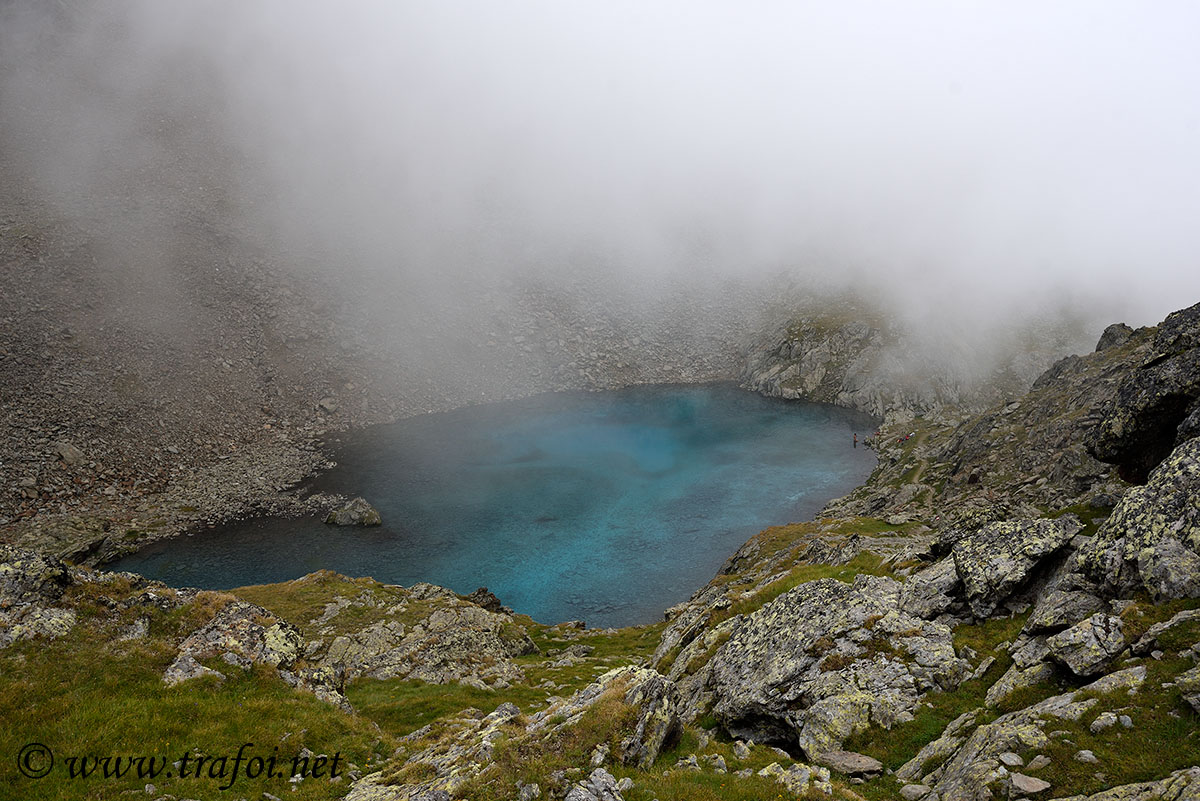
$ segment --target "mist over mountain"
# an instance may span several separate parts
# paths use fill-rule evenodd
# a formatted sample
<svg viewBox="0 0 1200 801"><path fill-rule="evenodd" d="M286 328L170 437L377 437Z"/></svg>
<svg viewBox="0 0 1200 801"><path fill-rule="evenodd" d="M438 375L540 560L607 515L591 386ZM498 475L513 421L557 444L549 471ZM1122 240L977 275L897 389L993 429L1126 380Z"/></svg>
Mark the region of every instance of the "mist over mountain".
<svg viewBox="0 0 1200 801"><path fill-rule="evenodd" d="M522 286L637 316L659 316L680 303L724 301L750 331L787 299L845 291L912 329L931 358L974 360L1032 320L1069 319L1085 344L1107 322L1151 323L1200 293L1195 221L1200 213L1200 97L1195 90L1200 61L1192 38L1200 13L1193 4L1019 3L984 10L951 4L682 3L208 3L194 2L0 3L0 137L7 171L92 236L103 280L138 288L176 320L172 297L196 251L197 230L261 253L297 276L316 276L362 318L378 318L377 335L411 353L423 320L472 327L482 315L512 314Z"/></svg>

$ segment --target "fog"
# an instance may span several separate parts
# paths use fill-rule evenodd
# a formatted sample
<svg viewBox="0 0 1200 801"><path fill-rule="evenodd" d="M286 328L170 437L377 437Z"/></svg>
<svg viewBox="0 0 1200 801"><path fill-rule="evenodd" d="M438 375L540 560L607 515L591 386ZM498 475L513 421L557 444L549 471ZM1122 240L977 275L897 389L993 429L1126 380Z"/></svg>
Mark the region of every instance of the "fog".
<svg viewBox="0 0 1200 801"><path fill-rule="evenodd" d="M464 311L477 288L530 277L634 302L709 287L823 287L878 298L893 314L944 336L984 335L1029 316L1065 309L1098 326L1117 319L1144 325L1200 299L1200 47L1200 6L1187 2L936 3L666 2L154 2L10 2L0 4L0 127L4 146L49 201L120 246L114 269L170 270L174 220L198 209L302 270L326 271L386 302Z"/></svg>

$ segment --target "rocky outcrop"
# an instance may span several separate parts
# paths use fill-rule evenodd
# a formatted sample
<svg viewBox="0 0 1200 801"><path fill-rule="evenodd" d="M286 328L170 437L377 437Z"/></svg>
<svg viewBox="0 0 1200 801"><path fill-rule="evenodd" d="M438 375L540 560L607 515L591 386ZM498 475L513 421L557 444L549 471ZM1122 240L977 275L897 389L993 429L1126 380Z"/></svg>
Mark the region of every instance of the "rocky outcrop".
<svg viewBox="0 0 1200 801"><path fill-rule="evenodd" d="M617 749L610 753L606 744L599 743L589 777L567 786L564 780L550 797L582 800L618 801L621 797L616 780L600 765L611 757L623 765L648 767L677 732L680 723L675 688L655 671L644 668L625 667L611 670L568 699L552 699L551 705L525 720L513 704L503 704L488 716L469 709L436 733L429 726L406 737L421 749L400 764L366 777L354 785L346 801L415 801L442 791L452 798L473 779L496 781L497 768L492 757L495 744L504 736L527 754L553 750L563 737L577 729L585 716L603 714L607 723L616 727ZM511 798L537 798L540 794L525 789L534 785L512 786ZM611 718L611 707L605 714L599 705L615 701L631 714Z"/></svg>
<svg viewBox="0 0 1200 801"><path fill-rule="evenodd" d="M1050 658L1065 666L1076 676L1085 677L1094 676L1106 670L1125 649L1127 644L1121 618L1103 613L1096 613L1085 620L1048 638L1045 643Z"/></svg>
<svg viewBox="0 0 1200 801"><path fill-rule="evenodd" d="M71 580L66 566L54 557L6 545L0 545L0 649L16 641L41 637L51 639L63 636L76 624L76 614L72 609L53 606L60 599Z"/></svg>
<svg viewBox="0 0 1200 801"><path fill-rule="evenodd" d="M1200 597L1200 438L1192 438L1179 445L1151 472L1145 485L1133 488L1126 493L1092 541L1077 557L1079 570L1088 575L1108 594L1119 595L1143 589L1157 599Z"/></svg>
<svg viewBox="0 0 1200 801"><path fill-rule="evenodd" d="M507 614L490 612L445 591L435 609L416 623L406 623L389 615L360 629L336 636L328 643L320 642L309 653L310 658L323 665L344 673L347 678L366 676L377 679L408 678L439 684L458 682L480 687L503 687L523 677L521 670L511 661L513 657L535 652L536 647L525 631ZM414 596L420 598L422 591L420 585L413 588Z"/></svg>
<svg viewBox="0 0 1200 801"><path fill-rule="evenodd" d="M1036 565L1068 543L1080 527L1079 521L1070 515L1056 520L1036 520L993 523L962 539L953 547L952 554L957 573L963 584L967 602L975 616L982 618L990 616L1005 599L1027 579Z"/></svg>
<svg viewBox="0 0 1200 801"><path fill-rule="evenodd" d="M901 585L892 579L860 575L852 585L829 579L808 582L788 592L741 620L710 662L708 685L715 699L713 711L727 731L738 737L797 744L809 755L838 749L846 738L872 724L887 727L908 719L919 698L930 689L955 687L968 673L968 664L956 656L949 627L922 620L898 609Z"/></svg>
<svg viewBox="0 0 1200 801"><path fill-rule="evenodd" d="M1136 483L1144 482L1149 472L1186 439L1196 436L1192 420L1200 415L1200 303L1168 316L1158 328L1153 341L1152 355L1137 369L1131 372L1118 389L1110 410L1088 445L1095 458L1119 465L1123 476Z"/></svg>
<svg viewBox="0 0 1200 801"><path fill-rule="evenodd" d="M324 520L327 524L339 526L377 526L382 524L381 517L378 511L362 497L356 497L343 505L330 511Z"/></svg>

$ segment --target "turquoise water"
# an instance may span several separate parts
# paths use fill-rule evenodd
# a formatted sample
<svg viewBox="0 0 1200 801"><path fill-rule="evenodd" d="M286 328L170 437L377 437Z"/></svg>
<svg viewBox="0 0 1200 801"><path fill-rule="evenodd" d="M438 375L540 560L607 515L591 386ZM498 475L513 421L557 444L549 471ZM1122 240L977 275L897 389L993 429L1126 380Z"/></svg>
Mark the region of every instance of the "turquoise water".
<svg viewBox="0 0 1200 801"><path fill-rule="evenodd" d="M427 581L465 593L485 584L511 607L546 623L579 618L596 627L658 621L666 608L684 600L707 581L745 540L767 526L810 519L825 502L858 486L876 464L872 451L852 447L852 435L873 429L872 419L834 407L769 399L725 385L634 388L606 393L560 393L418 417L352 434L332 442L339 465L314 482L314 488L363 496L380 510L385 525L377 528L335 528L314 520L250 520L186 538L157 543L112 565L174 584L216 589L287 580L321 568L403 585Z"/></svg>

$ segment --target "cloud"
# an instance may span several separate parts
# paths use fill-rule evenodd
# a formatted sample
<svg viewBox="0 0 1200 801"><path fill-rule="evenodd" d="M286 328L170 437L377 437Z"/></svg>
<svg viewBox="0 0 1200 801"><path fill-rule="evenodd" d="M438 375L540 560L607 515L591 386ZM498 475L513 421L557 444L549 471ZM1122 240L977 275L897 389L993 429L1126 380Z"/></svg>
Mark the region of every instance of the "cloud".
<svg viewBox="0 0 1200 801"><path fill-rule="evenodd" d="M246 232L276 246L309 253L360 281L452 298L451 285L531 274L572 282L584 273L621 294L633 281L669 290L685 281L755 283L779 276L876 292L903 316L976 330L1061 303L1144 324L1200 298L1200 92L1200 53L1192 40L1200 10L1192 3L1020 2L991 6L958 3L642 2L224 2L129 0L86 6L15 2L0 7L1 128L51 195L96 217L104 194L131 185L177 210L194 182L217 182ZM145 210L140 222L148 239L171 235L161 215Z"/></svg>

